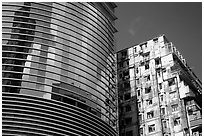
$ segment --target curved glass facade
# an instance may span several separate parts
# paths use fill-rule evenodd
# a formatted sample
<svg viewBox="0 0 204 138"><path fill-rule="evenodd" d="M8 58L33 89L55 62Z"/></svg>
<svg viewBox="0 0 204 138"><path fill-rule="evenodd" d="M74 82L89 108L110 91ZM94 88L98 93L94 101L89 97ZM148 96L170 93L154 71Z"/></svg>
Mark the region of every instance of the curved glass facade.
<svg viewBox="0 0 204 138"><path fill-rule="evenodd" d="M50 3L12 2L12 3L2 3L2 78L2 89L3 93L2 104L2 131L2 135L117 135L116 129L117 123L117 104L115 82L114 34L116 31L114 24L115 17L114 14L115 3Z"/></svg>

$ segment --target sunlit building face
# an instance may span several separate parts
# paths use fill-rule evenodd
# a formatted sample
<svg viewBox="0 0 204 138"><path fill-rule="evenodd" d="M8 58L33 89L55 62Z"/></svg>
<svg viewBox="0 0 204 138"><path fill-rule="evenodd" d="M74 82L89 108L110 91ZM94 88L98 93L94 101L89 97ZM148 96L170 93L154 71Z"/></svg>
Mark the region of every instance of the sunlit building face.
<svg viewBox="0 0 204 138"><path fill-rule="evenodd" d="M115 17L114 13L115 3L48 3L15 2L11 3L2 3L2 72L2 89L3 93L2 104L2 125L2 135L117 135L117 105L115 81L115 59L114 54L115 50L114 41L114 34L116 31L114 24Z"/></svg>

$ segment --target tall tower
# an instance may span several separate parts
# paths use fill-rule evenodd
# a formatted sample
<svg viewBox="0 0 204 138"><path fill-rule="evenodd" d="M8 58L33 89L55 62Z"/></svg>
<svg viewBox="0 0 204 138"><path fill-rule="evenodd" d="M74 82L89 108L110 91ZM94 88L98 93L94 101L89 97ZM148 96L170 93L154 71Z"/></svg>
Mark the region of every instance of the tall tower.
<svg viewBox="0 0 204 138"><path fill-rule="evenodd" d="M2 71L2 134L5 135L117 135L117 105L115 79L115 59L114 55L115 49L114 34L116 31L114 23L115 19L114 10L117 6L113 3L54 3L44 2L40 3L30 2L11 2L2 4Z"/></svg>
<svg viewBox="0 0 204 138"><path fill-rule="evenodd" d="M119 100L119 129L120 135L140 135L144 136L179 135L201 135L202 131L202 118L201 113L202 107L201 82L195 75L187 64L185 60L172 43L168 41L164 35L162 35L153 39L117 52L117 76Z"/></svg>

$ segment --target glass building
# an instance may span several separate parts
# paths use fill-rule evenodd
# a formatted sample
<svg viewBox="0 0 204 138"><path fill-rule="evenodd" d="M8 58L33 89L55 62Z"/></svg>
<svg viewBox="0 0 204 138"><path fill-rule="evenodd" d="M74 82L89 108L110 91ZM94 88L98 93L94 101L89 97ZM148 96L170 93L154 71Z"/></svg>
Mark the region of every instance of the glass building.
<svg viewBox="0 0 204 138"><path fill-rule="evenodd" d="M183 57L173 44L166 39L165 35L161 35L145 42L135 45L117 52L117 77L119 100L119 135L123 135L154 136L181 136L202 135L202 83L193 72Z"/></svg>
<svg viewBox="0 0 204 138"><path fill-rule="evenodd" d="M115 28L114 22L117 18L114 14L114 10L117 6L113 3L53 3L49 2L45 3L25 2L4 2L2 5L2 97L2 135L117 135L117 113L116 84L115 58L114 54L115 48L114 33L118 31Z"/></svg>

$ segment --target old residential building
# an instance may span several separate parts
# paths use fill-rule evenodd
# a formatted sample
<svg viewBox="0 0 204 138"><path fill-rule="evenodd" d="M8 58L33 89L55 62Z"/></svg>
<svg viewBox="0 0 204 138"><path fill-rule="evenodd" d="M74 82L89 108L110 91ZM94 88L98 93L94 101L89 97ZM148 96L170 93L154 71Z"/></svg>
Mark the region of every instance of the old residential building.
<svg viewBox="0 0 204 138"><path fill-rule="evenodd" d="M202 107L201 82L195 75L187 64L185 60L172 43L168 41L164 35L162 35L151 40L145 42L120 51L117 54L117 77L119 100L119 125L120 135L134 135L147 136L158 135L156 136L167 135L175 136L182 135L202 135L202 120L201 113Z"/></svg>

